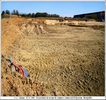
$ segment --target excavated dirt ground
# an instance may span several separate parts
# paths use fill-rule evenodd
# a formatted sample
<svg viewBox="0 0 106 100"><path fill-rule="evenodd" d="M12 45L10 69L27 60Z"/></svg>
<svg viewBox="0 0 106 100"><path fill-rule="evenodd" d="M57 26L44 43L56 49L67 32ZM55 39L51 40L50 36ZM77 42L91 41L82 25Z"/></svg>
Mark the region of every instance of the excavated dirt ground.
<svg viewBox="0 0 106 100"><path fill-rule="evenodd" d="M42 24L43 28L43 30L40 29L38 23L30 22L26 21L26 19L20 18L13 18L11 19L2 19L2 53L6 58L10 55L12 56L14 61L18 64L20 64L25 67L28 71L30 75L31 76L26 79L22 79L21 75L17 72L16 71L16 76L11 75L11 70L10 70L5 59L2 59L2 95L7 96L100 96L104 95L104 60L104 29L100 27L101 28L83 27L79 27L64 25L46 25Z"/></svg>

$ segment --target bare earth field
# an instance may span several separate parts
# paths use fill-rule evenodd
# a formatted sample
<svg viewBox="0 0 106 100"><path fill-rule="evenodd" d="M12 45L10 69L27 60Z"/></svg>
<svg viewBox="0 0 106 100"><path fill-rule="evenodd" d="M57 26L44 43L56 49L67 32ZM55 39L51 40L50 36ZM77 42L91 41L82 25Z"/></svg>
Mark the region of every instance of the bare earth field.
<svg viewBox="0 0 106 100"><path fill-rule="evenodd" d="M65 25L47 25L42 23L43 28L43 32L42 29L41 31L37 23L33 21L28 22L27 20L22 18L20 18L4 19L6 18L2 19L2 54L6 57L10 56L11 54L14 60L17 64L20 64L25 67L28 71L30 75L31 76L26 79L22 79L21 75L17 72L16 71L16 76L12 76L10 69L7 66L7 62L4 60L2 60L2 95L7 96L103 96L104 94L104 73L105 75L104 68L104 29L101 27L97 28L89 27L81 27Z"/></svg>

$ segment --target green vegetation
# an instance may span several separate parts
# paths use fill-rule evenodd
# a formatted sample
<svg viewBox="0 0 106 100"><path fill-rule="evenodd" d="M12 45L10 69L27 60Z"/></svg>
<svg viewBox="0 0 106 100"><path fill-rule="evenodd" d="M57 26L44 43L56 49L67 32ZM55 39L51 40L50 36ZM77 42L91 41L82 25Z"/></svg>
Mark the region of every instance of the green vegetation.
<svg viewBox="0 0 106 100"><path fill-rule="evenodd" d="M6 11L2 11L1 16L2 14L2 19L6 13L7 14L10 16L11 15L9 14L14 15L25 17L35 18L38 17L61 17L59 15L55 14L49 14L45 12L43 12L31 13L27 14L23 13L19 13L19 11L17 10L13 10L10 14L10 11L8 10L4 10Z"/></svg>

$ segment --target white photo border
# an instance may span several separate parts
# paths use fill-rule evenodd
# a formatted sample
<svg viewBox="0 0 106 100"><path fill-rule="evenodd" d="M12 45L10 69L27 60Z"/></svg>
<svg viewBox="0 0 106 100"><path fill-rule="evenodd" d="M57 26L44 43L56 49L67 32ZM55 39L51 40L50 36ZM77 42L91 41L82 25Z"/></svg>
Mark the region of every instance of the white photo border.
<svg viewBox="0 0 106 100"><path fill-rule="evenodd" d="M66 100L105 100L106 98L106 64L105 67L105 96L1 96L1 60L0 61L0 99L8 99L6 100L15 99L23 99L21 100L26 99L30 99L31 100L31 99L35 100L33 99L38 100L44 100L45 98L45 100L49 99L53 100L57 99L55 100L59 99L57 100L63 100L61 99ZM40 2L45 1L46 2L47 1L52 2L54 1L57 2L55 1L59 2L57 1L64 2L62 1L67 2L68 1L72 2L77 1L75 2L79 1L83 2L83 1L87 2L86 1L94 2L95 1L99 2L100 1L104 1L105 3L105 14L106 12L106 1L104 0L1 0L0 3L0 13L2 10L1 6L2 8L1 3L1 2L6 1L8 2L11 1L9 2L13 1L20 2L24 2L28 1L30 2L33 1L38 2L42 1ZM1 54L1 33L2 35L1 30L2 27L1 22L1 13L0 16L0 52ZM105 51L106 49L106 41L105 39ZM106 62L106 54L105 56L105 64ZM105 34L104 37L106 40L106 35ZM106 18L106 13L105 15L105 20ZM105 26L105 31L106 29L106 25ZM1 55L0 54L0 59L1 59ZM105 22L106 23L106 19ZM106 34L106 30L105 33Z"/></svg>

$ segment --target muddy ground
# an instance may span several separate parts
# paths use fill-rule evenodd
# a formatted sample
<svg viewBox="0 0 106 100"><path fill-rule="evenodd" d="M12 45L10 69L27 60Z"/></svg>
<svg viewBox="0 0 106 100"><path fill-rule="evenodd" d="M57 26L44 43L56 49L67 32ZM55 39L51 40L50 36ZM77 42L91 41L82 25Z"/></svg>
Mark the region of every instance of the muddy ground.
<svg viewBox="0 0 106 100"><path fill-rule="evenodd" d="M90 27L80 27L64 25L48 25L42 24L43 28L44 31L40 30L38 23L28 22L27 23L26 19L19 18L5 19L6 18L2 19L2 53L6 58L10 55L12 56L14 61L18 64L20 64L25 67L28 71L30 75L30 77L23 79L20 73L16 72L16 76L12 75L10 69L7 65L7 61L4 59L2 59L2 95L7 96L103 96L104 94L104 73L105 75L104 68L104 31L103 27L96 28Z"/></svg>

